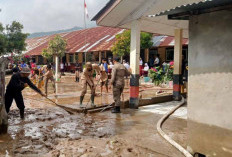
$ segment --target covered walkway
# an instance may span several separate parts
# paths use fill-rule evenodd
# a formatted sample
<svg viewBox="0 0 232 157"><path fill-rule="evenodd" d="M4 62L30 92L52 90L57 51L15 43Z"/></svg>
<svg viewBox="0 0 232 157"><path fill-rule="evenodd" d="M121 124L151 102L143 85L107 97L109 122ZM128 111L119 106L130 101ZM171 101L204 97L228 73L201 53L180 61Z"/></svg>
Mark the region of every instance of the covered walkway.
<svg viewBox="0 0 232 157"><path fill-rule="evenodd" d="M231 103L232 100L230 95L232 94L231 85L231 62L232 58L231 51L232 48L230 43L232 35L231 36L232 20L231 18L232 0L145 0L138 0L134 1L128 0L112 0L93 18L98 25L131 29L131 45L130 60L132 71L132 75L130 87L130 104L131 108L137 108L139 103L138 99L139 91L139 67L140 41L140 33L141 31L166 35L173 35L175 39L174 58L173 95L175 100L180 100L180 94L182 50L182 46L181 42L183 37L189 38L189 60L188 105L188 135L187 140L188 149L192 154L197 153L203 154L207 156L232 156L232 151L229 136L222 136L226 132L232 133L231 122L231 106L226 105ZM201 135L207 138L202 139Z"/></svg>

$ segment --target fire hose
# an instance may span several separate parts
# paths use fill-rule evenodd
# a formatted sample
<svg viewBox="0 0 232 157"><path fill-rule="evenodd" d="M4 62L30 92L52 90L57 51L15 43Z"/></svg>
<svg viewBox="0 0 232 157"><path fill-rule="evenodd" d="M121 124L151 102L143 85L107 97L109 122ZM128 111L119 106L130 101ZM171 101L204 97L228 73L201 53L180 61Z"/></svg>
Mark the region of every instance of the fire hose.
<svg viewBox="0 0 232 157"><path fill-rule="evenodd" d="M189 152L180 145L173 140L166 134L165 133L161 128L163 123L164 123L166 119L168 119L171 114L172 114L179 108L185 104L184 98L182 96L182 100L179 105L174 108L163 116L158 122L156 128L157 126L157 130L160 135L173 146L183 154L187 157L193 157Z"/></svg>

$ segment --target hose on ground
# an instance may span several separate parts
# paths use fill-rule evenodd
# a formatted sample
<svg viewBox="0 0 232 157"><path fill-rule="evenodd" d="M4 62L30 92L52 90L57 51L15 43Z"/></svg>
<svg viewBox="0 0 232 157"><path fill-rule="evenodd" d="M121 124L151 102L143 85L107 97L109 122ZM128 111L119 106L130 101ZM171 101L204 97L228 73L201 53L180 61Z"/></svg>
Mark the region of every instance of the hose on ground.
<svg viewBox="0 0 232 157"><path fill-rule="evenodd" d="M181 100L180 104L175 107L161 118L158 122L157 125L157 130L160 135L173 146L183 154L187 157L193 157L189 152L180 145L173 140L166 134L165 133L161 128L162 128L162 125L168 117L172 114L179 108L185 104L185 101L183 97L182 98L182 102Z"/></svg>

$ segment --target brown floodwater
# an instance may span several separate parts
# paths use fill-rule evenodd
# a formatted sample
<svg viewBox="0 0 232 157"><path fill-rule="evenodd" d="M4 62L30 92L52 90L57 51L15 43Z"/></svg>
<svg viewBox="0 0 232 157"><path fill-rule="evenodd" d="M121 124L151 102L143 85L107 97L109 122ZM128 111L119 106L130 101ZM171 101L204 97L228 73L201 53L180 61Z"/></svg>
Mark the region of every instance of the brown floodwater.
<svg viewBox="0 0 232 157"><path fill-rule="evenodd" d="M142 112L138 110L125 110L120 114L112 114L109 112L98 113L89 115L83 114L70 115L64 110L56 106L27 87L23 92L26 109L25 112L25 119L21 120L19 116L19 112L14 102L8 117L9 121L8 133L0 136L0 156L50 156L82 156L80 155L89 156L145 156L166 157L168 156L181 157L181 154L162 139L158 134L155 128L157 122L161 116L150 113ZM74 82L74 77L64 77L57 85L57 93L53 93L51 84L49 84L49 98L62 105L79 105L79 97L81 90L79 83ZM170 119L164 127L165 130L185 146L186 121L182 120L177 123L175 119ZM113 102L112 92L107 93L104 91L102 97L98 86L95 102L98 106ZM155 96L158 89L144 91L143 97L150 96ZM127 86L124 91L124 99L129 99L129 89ZM85 98L84 103L88 103L90 97L89 90ZM174 136L179 133L183 136Z"/></svg>
<svg viewBox="0 0 232 157"><path fill-rule="evenodd" d="M57 156L61 155L68 156L79 156L87 154L87 156L105 156L109 157L118 154L115 156L127 156L132 157L136 156L175 157L182 157L182 154L169 145L167 142L160 137L155 128L157 121L162 117L159 115L127 109L128 110L123 110L121 114L112 114L108 112L86 115L84 114L70 115L59 108L53 107L46 109L26 109L26 117L24 121L20 120L18 110L13 110L9 115L9 123L8 134L0 136L0 156L7 153L12 156ZM184 146L186 145L185 140L186 120L178 120L171 118L163 127L166 132Z"/></svg>

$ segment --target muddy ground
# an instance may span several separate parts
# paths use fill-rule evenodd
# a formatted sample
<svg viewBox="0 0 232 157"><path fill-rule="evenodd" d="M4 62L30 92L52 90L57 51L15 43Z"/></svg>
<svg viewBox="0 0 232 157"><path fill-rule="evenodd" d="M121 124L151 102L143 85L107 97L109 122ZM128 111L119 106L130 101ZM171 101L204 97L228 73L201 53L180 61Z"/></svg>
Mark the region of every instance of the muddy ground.
<svg viewBox="0 0 232 157"><path fill-rule="evenodd" d="M97 157L104 156L109 157L113 156L132 157L136 156L143 157L183 157L179 152L159 136L156 129L156 123L161 117L163 113L158 113L146 112L150 109L131 110L129 109L123 110L121 114L112 114L108 111L101 113L97 113L89 115L82 114L70 115L62 109L55 106L29 89L25 89L23 93L25 99L26 113L25 120L19 119L19 112L14 103L9 114L9 123L8 134L0 136L0 156L26 156L31 157L35 156L68 157L73 157L77 156L86 157ZM74 82L74 77L64 77L58 85L58 90L56 94L52 93L52 89L49 85L49 97L58 103L64 105L79 105L80 85ZM169 135L182 145L186 147L186 130L187 124L185 119L171 117L165 124L163 128ZM95 99L97 105L112 103L112 93L104 93L103 96L99 96ZM144 97L156 94L156 89L145 92ZM128 89L125 89L125 99L129 97ZM87 103L90 95L88 94L85 99L85 103ZM170 105L176 105L176 102Z"/></svg>

